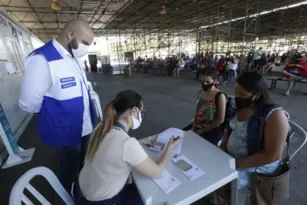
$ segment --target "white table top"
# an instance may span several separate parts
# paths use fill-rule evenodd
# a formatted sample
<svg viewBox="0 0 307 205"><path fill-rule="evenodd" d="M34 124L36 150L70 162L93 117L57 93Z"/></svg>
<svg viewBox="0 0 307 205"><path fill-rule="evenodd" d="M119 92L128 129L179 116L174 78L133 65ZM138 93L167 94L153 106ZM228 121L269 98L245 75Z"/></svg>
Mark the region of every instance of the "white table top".
<svg viewBox="0 0 307 205"><path fill-rule="evenodd" d="M169 172L181 182L181 185L180 185L167 195L149 178L144 176L136 171L132 172L134 181L145 205L160 205L164 204L171 205L187 205L211 193L222 186L237 178L237 172L235 168L235 161L232 157L191 131L185 132L181 153L203 170L205 174L199 178L193 181L191 181L182 173L170 159L166 169ZM162 153L151 151L145 148L146 152L153 157L157 157Z"/></svg>

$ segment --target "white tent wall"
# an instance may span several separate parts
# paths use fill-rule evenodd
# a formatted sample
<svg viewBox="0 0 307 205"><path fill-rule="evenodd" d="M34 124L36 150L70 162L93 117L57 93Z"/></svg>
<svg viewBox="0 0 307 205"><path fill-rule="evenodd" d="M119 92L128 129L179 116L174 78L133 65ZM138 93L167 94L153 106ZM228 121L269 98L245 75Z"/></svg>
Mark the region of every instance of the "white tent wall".
<svg viewBox="0 0 307 205"><path fill-rule="evenodd" d="M20 89L22 80L23 69L25 57L36 47L39 41L42 46L44 44L30 32L12 20L9 16L4 10L0 9L0 76L0 103L1 103L16 139L18 140L21 135L22 134L33 115L27 113L20 109L19 105L18 105ZM7 156L7 152L4 148L3 142L0 139L0 163L1 165ZM8 74L7 69L6 71L5 63L12 63L17 72L14 74ZM35 40L36 45L34 48L32 41Z"/></svg>

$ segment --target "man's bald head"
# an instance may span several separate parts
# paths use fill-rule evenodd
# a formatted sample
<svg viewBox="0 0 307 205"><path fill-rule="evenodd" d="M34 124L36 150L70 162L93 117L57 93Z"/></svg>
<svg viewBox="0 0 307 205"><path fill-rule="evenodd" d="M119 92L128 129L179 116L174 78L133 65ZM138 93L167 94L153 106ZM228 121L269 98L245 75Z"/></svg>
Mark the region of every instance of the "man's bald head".
<svg viewBox="0 0 307 205"><path fill-rule="evenodd" d="M81 32L83 30L88 29L92 30L91 29L89 25L86 21L79 19L75 19L70 21L65 25L64 30L65 31L70 31Z"/></svg>
<svg viewBox="0 0 307 205"><path fill-rule="evenodd" d="M60 32L60 36L65 37L69 40L71 41L72 40L75 38L77 38L79 42L84 44L89 45L91 44L94 38L94 33L92 29L86 21L79 19L75 19L70 21L65 25L65 26L61 33Z"/></svg>

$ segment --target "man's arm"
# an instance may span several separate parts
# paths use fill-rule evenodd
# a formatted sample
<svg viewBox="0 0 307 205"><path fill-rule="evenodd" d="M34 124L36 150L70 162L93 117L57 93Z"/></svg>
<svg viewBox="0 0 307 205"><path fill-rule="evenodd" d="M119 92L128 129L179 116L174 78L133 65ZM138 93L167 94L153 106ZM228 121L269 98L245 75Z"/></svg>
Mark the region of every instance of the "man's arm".
<svg viewBox="0 0 307 205"><path fill-rule="evenodd" d="M52 80L50 72L49 66L44 56L40 55L35 55L26 59L23 76L23 79L20 94L19 102L19 106L25 111L31 113L38 113L40 110L43 101L43 97L47 91L51 88L52 84Z"/></svg>

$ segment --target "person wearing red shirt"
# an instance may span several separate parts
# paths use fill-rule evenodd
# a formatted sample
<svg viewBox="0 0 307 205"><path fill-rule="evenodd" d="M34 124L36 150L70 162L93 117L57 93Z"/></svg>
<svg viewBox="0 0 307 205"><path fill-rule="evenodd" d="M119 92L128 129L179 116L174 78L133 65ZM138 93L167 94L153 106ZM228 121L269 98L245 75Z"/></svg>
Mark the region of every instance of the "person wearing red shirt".
<svg viewBox="0 0 307 205"><path fill-rule="evenodd" d="M302 58L304 57L299 53L296 53L293 58L293 60L291 63L287 64L283 71L284 75L288 78L288 87L286 93L283 95L288 96L289 96L294 83L294 80L299 80L302 78L307 77L307 57Z"/></svg>

